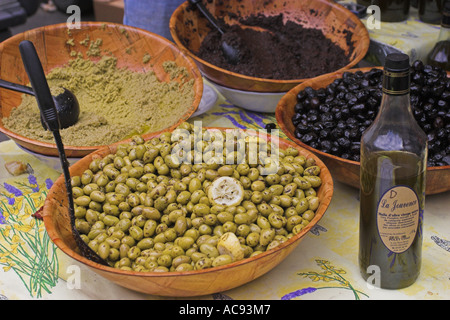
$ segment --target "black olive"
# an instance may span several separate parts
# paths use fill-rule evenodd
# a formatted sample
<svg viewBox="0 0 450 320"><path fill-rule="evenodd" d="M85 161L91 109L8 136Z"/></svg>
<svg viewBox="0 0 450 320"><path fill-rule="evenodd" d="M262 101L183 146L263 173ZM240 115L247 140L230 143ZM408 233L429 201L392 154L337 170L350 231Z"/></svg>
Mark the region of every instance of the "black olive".
<svg viewBox="0 0 450 320"><path fill-rule="evenodd" d="M440 117L438 116L434 119L433 124L434 128L442 128L444 124L443 119Z"/></svg>
<svg viewBox="0 0 450 320"><path fill-rule="evenodd" d="M355 95L359 103L360 102L364 102L368 99L369 95L369 94L368 90L360 90L356 92Z"/></svg>
<svg viewBox="0 0 450 320"><path fill-rule="evenodd" d="M295 113L293 117L292 116L292 121L295 127L296 126L300 123L300 122L302 118L302 115L298 113Z"/></svg>
<svg viewBox="0 0 450 320"><path fill-rule="evenodd" d="M428 86L426 85L422 87L422 94L424 97L428 97L431 93L431 88Z"/></svg>
<svg viewBox="0 0 450 320"><path fill-rule="evenodd" d="M276 124L274 123L269 123L265 125L265 129L267 130L271 130L276 129Z"/></svg>
<svg viewBox="0 0 450 320"><path fill-rule="evenodd" d="M328 86L326 89L326 94L329 96L334 97L335 91L334 87Z"/></svg>
<svg viewBox="0 0 450 320"><path fill-rule="evenodd" d="M344 148L349 148L351 144L351 141L346 137L340 137L342 138L338 138L337 141L340 146Z"/></svg>
<svg viewBox="0 0 450 320"><path fill-rule="evenodd" d="M367 79L363 79L362 81L361 79L360 86L360 87L365 88L369 87L369 85L370 85L368 80Z"/></svg>
<svg viewBox="0 0 450 320"><path fill-rule="evenodd" d="M319 107L319 111L323 113L327 113L331 111L331 108L329 104L325 103L321 104Z"/></svg>
<svg viewBox="0 0 450 320"><path fill-rule="evenodd" d="M424 77L422 73L418 72L414 73L413 73L411 77L411 81L417 84L422 85L424 84Z"/></svg>
<svg viewBox="0 0 450 320"><path fill-rule="evenodd" d="M368 102L366 102L369 107L374 108L379 106L379 102L376 98L372 97L369 97L367 101Z"/></svg>
<svg viewBox="0 0 450 320"><path fill-rule="evenodd" d="M323 152L329 152L331 150L332 144L329 140L322 140L320 143L321 149L322 147Z"/></svg>
<svg viewBox="0 0 450 320"><path fill-rule="evenodd" d="M445 90L445 86L442 84L438 84L440 85L433 86L432 89L432 94L437 97L440 97Z"/></svg>
<svg viewBox="0 0 450 320"><path fill-rule="evenodd" d="M450 165L450 155L446 155L446 156L442 158L442 162L446 164L443 165Z"/></svg>
<svg viewBox="0 0 450 320"><path fill-rule="evenodd" d="M419 84L411 84L410 89L411 94L419 94L421 92L422 88L423 87Z"/></svg>
<svg viewBox="0 0 450 320"><path fill-rule="evenodd" d="M299 130L298 132L298 128L297 127L294 131L294 134L297 139L302 140L303 136L303 132L302 134Z"/></svg>
<svg viewBox="0 0 450 320"><path fill-rule="evenodd" d="M343 129L347 128L345 127L347 126L345 121L338 121L336 125L336 128Z"/></svg>
<svg viewBox="0 0 450 320"><path fill-rule="evenodd" d="M364 104L355 104L357 105L353 105L350 109L352 112L357 113L365 112L366 110L366 108Z"/></svg>
<svg viewBox="0 0 450 320"><path fill-rule="evenodd" d="M312 148L317 149L318 149L319 145L320 144L316 141L314 140L309 143L309 144Z"/></svg>
<svg viewBox="0 0 450 320"><path fill-rule="evenodd" d="M447 91L447 90L443 92L441 96L442 99L448 102L450 99L450 91Z"/></svg>
<svg viewBox="0 0 450 320"><path fill-rule="evenodd" d="M319 97L319 100L323 101L326 97L327 94L326 93L325 89L321 88L318 91L317 89L316 95L318 99Z"/></svg>
<svg viewBox="0 0 450 320"><path fill-rule="evenodd" d="M309 126L305 125L301 123L297 125L296 130L301 133L304 134L308 132L309 130Z"/></svg>
<svg viewBox="0 0 450 320"><path fill-rule="evenodd" d="M320 120L323 122L328 122L333 120L333 114L329 112L325 112L327 113L320 114Z"/></svg>
<svg viewBox="0 0 450 320"><path fill-rule="evenodd" d="M414 70L419 71L423 71L424 67L424 65L422 61L421 60L417 60L413 62L412 66Z"/></svg>
<svg viewBox="0 0 450 320"><path fill-rule="evenodd" d="M343 133L343 129L339 128L336 128L331 131L331 137L335 139L333 140L336 140L341 137L342 137Z"/></svg>
<svg viewBox="0 0 450 320"><path fill-rule="evenodd" d="M311 98L316 96L315 91L312 87L307 87L304 89L306 96L307 96Z"/></svg>
<svg viewBox="0 0 450 320"><path fill-rule="evenodd" d="M359 84L355 82L356 83L353 83L349 84L348 89L352 91L355 91L359 89Z"/></svg>
<svg viewBox="0 0 450 320"><path fill-rule="evenodd" d="M304 110L304 105L301 103L297 103L294 107L294 111L297 113L302 113Z"/></svg>
<svg viewBox="0 0 450 320"><path fill-rule="evenodd" d="M317 139L317 135L313 132L309 132L305 134L304 133L302 140L304 143L309 144L311 142L316 140Z"/></svg>
<svg viewBox="0 0 450 320"><path fill-rule="evenodd" d="M341 110L343 117L346 118L351 114L350 111L351 110L347 107L343 107Z"/></svg>
<svg viewBox="0 0 450 320"><path fill-rule="evenodd" d="M312 97L310 100L310 104L311 108L316 109L320 106L320 99L316 97Z"/></svg>
<svg viewBox="0 0 450 320"><path fill-rule="evenodd" d="M438 100L437 105L440 109L445 110L447 110L447 102L444 100L440 100L442 99Z"/></svg>
<svg viewBox="0 0 450 320"><path fill-rule="evenodd" d="M307 119L310 123L316 122L318 118L319 117L315 114L309 113L308 112Z"/></svg>
<svg viewBox="0 0 450 320"><path fill-rule="evenodd" d="M423 124L422 128L426 133L432 130L432 125L428 123L424 123L426 124Z"/></svg>
<svg viewBox="0 0 450 320"><path fill-rule="evenodd" d="M300 91L297 95L297 100L301 101L302 100L306 97L306 93L305 90Z"/></svg>

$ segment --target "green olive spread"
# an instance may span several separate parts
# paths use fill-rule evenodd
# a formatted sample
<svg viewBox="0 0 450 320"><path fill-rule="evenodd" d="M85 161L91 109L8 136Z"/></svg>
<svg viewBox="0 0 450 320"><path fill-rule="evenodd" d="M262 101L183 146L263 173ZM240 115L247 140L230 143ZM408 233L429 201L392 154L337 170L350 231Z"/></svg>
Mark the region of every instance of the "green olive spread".
<svg viewBox="0 0 450 320"><path fill-rule="evenodd" d="M117 68L117 58L110 56L104 56L97 62L85 59L78 56L69 62L66 66L54 69L46 76L50 87L63 87L73 92L80 104L80 114L78 122L69 128L61 129L62 140L65 145L78 146L91 146L108 145L135 135L162 130L171 124L175 124L179 118L192 103L194 98L193 85L193 79L186 79L187 70L171 61L166 61L163 66L165 71L170 75L170 82L160 82L154 72L135 72L125 68ZM3 119L3 123L6 128L16 133L32 139L50 143L54 142L52 133L43 129L40 118L40 113L35 98L31 96L24 95L21 104L12 110L9 117ZM175 78L182 79L176 82Z"/></svg>

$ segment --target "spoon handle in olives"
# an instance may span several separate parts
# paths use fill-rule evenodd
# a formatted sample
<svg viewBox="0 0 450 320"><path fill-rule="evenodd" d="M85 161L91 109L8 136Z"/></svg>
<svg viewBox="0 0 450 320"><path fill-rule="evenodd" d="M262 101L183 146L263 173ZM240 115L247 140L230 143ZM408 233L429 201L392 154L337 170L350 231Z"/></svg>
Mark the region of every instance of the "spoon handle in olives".
<svg viewBox="0 0 450 320"><path fill-rule="evenodd" d="M19 44L19 48L23 62L31 84L35 93L35 96L43 118L48 128L53 134L58 151L65 180L70 221L74 238L83 255L87 258L93 261L105 265L109 264L105 261L92 250L81 238L75 226L74 204L69 167L69 163L66 157L63 144L59 130L60 128L59 120L55 104L52 96L40 61L33 43L25 39Z"/></svg>

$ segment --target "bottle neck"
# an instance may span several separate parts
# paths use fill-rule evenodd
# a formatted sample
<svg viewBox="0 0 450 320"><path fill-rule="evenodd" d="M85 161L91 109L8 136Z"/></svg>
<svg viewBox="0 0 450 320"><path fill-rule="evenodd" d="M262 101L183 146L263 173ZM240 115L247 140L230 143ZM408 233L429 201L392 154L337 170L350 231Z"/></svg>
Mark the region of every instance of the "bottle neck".
<svg viewBox="0 0 450 320"><path fill-rule="evenodd" d="M379 114L392 120L397 119L400 117L413 117L410 101L410 71L406 70L401 72L395 72L384 70L383 73L383 85L382 89L383 93Z"/></svg>
<svg viewBox="0 0 450 320"><path fill-rule="evenodd" d="M382 90L384 95L401 96L409 94L410 86L410 73L409 69L402 71L396 72L384 69L383 73L383 77Z"/></svg>

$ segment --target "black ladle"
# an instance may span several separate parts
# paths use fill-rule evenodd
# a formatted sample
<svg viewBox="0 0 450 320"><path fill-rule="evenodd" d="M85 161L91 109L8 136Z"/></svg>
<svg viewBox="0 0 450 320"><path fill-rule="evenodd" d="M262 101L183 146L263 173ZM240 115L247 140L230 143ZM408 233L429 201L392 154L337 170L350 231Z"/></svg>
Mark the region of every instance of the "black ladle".
<svg viewBox="0 0 450 320"><path fill-rule="evenodd" d="M83 256L93 261L107 266L108 264L89 247L81 238L78 231L75 226L74 206L69 167L69 163L66 157L60 133L60 123L54 100L51 94L42 66L32 41L24 40L19 45L21 56L38 104L44 122L48 130L52 131L57 147L64 175L68 200L68 206L72 231L75 240Z"/></svg>
<svg viewBox="0 0 450 320"><path fill-rule="evenodd" d="M70 91L65 88L62 88L64 91L57 95L53 97L58 115L61 129L63 129L73 125L78 121L80 110L79 104L77 99L75 95ZM0 87L11 90L35 96L35 91L30 87L10 82L0 79ZM43 120L41 116L41 122L44 128L47 129Z"/></svg>
<svg viewBox="0 0 450 320"><path fill-rule="evenodd" d="M240 57L240 50L234 47L225 41L221 41L221 48L225 58L231 64L235 65L239 63ZM220 27L217 21L201 2L201 0L189 0L190 3L196 6L199 10L212 25L219 31L222 36L224 35L226 31Z"/></svg>

